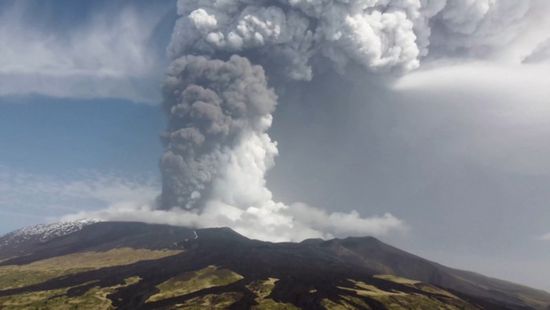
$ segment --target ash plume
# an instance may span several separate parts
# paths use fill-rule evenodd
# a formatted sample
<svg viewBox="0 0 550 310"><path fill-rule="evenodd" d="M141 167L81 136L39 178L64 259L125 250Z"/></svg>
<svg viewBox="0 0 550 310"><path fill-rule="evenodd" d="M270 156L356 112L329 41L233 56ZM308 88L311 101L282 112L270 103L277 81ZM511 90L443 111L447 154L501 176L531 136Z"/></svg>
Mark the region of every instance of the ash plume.
<svg viewBox="0 0 550 310"><path fill-rule="evenodd" d="M267 82L262 67L251 65L247 59L239 56L233 56L227 61L213 60L200 56L183 56L172 63L164 87L164 108L168 117L168 131L163 137L166 151L161 160L163 179L163 192L161 204L164 208L181 207L188 209L195 208L210 184L228 162L230 153L245 137L247 133L263 134L271 125L271 116L276 104L276 96L273 90L267 87Z"/></svg>
<svg viewBox="0 0 550 310"><path fill-rule="evenodd" d="M518 35L522 26L520 21L537 1L487 0L476 1L468 0L243 0L178 0L178 13L180 17L175 26L168 51L172 61L164 87L164 107L169 125L163 136L165 151L160 164L164 184L157 209L184 211L190 222L232 226L242 233L269 239L276 235L287 240L297 236L322 237L344 234L373 234L403 227L403 223L390 214L375 218L361 218L358 213L328 213L303 204L287 205L275 201L266 185L265 174L274 164L274 158L278 152L276 143L267 134L277 102L275 91L269 87L265 72L291 82L295 80L310 81L319 65L330 66L341 74L351 67L361 67L367 72L383 74L405 73L419 67L421 60L435 50L442 53L459 50L466 54L495 49L514 36L509 32L505 39L499 34L507 30Z"/></svg>

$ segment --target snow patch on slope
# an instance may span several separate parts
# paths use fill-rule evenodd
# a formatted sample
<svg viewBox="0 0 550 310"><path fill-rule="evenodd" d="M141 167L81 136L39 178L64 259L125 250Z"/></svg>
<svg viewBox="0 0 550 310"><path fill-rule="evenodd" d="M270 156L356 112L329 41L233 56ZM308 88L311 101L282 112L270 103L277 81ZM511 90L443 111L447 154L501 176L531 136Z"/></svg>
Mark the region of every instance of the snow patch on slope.
<svg viewBox="0 0 550 310"><path fill-rule="evenodd" d="M49 224L41 224L20 229L0 237L0 248L9 245L17 244L32 240L40 242L45 242L53 239L59 237L71 234L81 230L87 226L99 222L98 220L92 219L84 219L82 220L66 222L61 222Z"/></svg>

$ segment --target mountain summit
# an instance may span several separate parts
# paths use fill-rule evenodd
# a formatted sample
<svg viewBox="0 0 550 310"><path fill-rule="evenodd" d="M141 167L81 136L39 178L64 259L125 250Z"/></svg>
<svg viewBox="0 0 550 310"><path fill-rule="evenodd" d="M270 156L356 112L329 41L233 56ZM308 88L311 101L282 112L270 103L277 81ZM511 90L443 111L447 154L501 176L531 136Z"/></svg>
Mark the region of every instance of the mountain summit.
<svg viewBox="0 0 550 310"><path fill-rule="evenodd" d="M297 243L272 243L249 239L228 228L196 229L139 223L86 221L79 224L66 224L20 230L0 238L0 309L273 309L550 309L550 294L545 292L472 273L446 267L392 247L372 237L325 240L312 239Z"/></svg>

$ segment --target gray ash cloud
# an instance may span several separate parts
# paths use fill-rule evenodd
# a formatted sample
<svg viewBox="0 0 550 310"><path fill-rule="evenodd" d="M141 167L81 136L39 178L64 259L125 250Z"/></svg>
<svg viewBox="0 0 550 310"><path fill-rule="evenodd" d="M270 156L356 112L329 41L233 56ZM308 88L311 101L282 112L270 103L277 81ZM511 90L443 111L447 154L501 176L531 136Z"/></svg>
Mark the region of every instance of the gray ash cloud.
<svg viewBox="0 0 550 310"><path fill-rule="evenodd" d="M266 238L282 232L305 236L326 236L329 225L331 236L350 229L333 221L350 224L354 234L385 232L402 227L402 222L390 214L381 217L363 218L357 213L327 213L309 206L299 205L289 206L275 201L266 185L265 174L274 164L274 158L278 152L277 145L268 134L277 100L276 94L269 86L264 69L275 65L277 77L289 82L311 80L319 64L341 73L352 67L376 74L405 73L420 66L421 61L433 53L437 55L457 54L464 55L479 55L500 47L519 34L524 24L523 19L541 0L455 0L192 0L178 0L178 13L180 17L175 26L168 51L172 61L164 87L164 105L169 125L163 136L165 151L160 163L164 187L158 203L158 209L191 211L190 217L205 215L197 220L235 227L244 233L252 231Z"/></svg>
<svg viewBox="0 0 550 310"><path fill-rule="evenodd" d="M184 56L174 61L170 67L167 80L164 85L164 107L168 120L168 130L163 136L166 151L161 160L163 179L163 189L161 205L166 209L177 207L188 209L196 208L213 180L229 159L229 154L247 132L264 133L268 128L266 124L275 108L277 98L273 90L268 87L263 69L259 66L254 66L245 57L233 56L227 61L209 59L201 56Z"/></svg>

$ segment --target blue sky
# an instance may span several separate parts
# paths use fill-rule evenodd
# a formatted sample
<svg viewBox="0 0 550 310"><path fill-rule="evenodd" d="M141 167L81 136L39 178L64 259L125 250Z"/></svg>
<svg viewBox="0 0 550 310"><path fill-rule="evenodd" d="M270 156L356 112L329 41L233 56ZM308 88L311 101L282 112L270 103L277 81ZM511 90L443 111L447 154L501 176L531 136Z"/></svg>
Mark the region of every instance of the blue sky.
<svg viewBox="0 0 550 310"><path fill-rule="evenodd" d="M82 189L64 198L62 193L56 193L52 187L58 186L69 186L75 182L82 182L91 187L108 187L124 182L133 182L140 186L149 186L155 189L158 185L158 158L161 151L161 146L158 134L164 126L162 113L158 107L122 100L108 99L67 99L36 96L0 98L0 173L3 177L0 181L10 188L1 190L5 197L1 200L0 233L4 233L26 225L38 223L76 211L104 207L111 202L108 197L98 198ZM23 178L28 183L23 186L13 183L16 178ZM28 194L23 191L28 187L46 187L41 191L30 188ZM43 199L50 200L49 206L38 206L43 203ZM11 195L6 191L13 191ZM14 191L21 196L14 195Z"/></svg>
<svg viewBox="0 0 550 310"><path fill-rule="evenodd" d="M22 170L29 170L37 173L48 174L57 173L62 170L95 169L127 174L139 171L155 175L158 169L155 162L161 150L158 134L163 128L163 117L158 107L139 104L123 100L107 99L67 99L36 96L19 97L0 98L2 113L0 117L0 154L3 165Z"/></svg>
<svg viewBox="0 0 550 310"><path fill-rule="evenodd" d="M116 201L130 199L137 193L145 193L154 197L159 187L158 160L161 149L159 134L164 126L163 115L158 106L160 99L160 86L166 65L165 51L176 16L174 1L0 1L0 40L4 48L0 49L0 194L0 234L23 226L53 220L67 213L104 207Z"/></svg>
<svg viewBox="0 0 550 310"><path fill-rule="evenodd" d="M459 60L445 61L411 74L389 88L370 76L357 78L352 83L339 76L322 76L311 83L290 87L282 93L271 134L278 141L280 153L267 180L276 198L284 202L302 201L326 210L347 212L355 209L365 216L390 212L405 222L410 229L406 234L387 237L386 241L436 261L547 289L550 276L550 207L550 148L547 143L550 132L548 49L537 52L539 62L527 65L499 61L507 55L524 52L523 44L512 44L490 63L463 63ZM156 197L160 189L158 162L162 149L158 136L166 124L160 106L160 86L168 63L165 53L176 16L175 1L0 0L0 234L28 225L55 220L66 214L135 202L144 203Z"/></svg>

